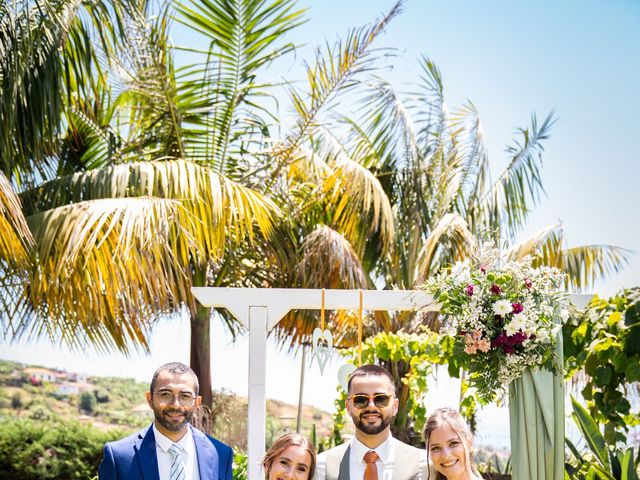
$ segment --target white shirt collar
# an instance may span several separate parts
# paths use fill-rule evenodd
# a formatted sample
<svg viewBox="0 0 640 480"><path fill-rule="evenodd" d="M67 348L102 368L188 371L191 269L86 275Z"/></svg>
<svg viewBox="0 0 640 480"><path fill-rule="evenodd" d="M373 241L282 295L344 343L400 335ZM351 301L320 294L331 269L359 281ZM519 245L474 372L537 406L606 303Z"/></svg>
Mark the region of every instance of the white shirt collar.
<svg viewBox="0 0 640 480"><path fill-rule="evenodd" d="M189 426L186 433L179 441L175 442L167 437L158 430L154 421L152 428L153 428L156 444L166 453L169 449L172 444L175 443L181 446L184 452L190 455L194 450L194 444L192 432Z"/></svg>
<svg viewBox="0 0 640 480"><path fill-rule="evenodd" d="M383 465L387 463L393 459L393 438L391 434L389 434L386 440L375 449L371 449L358 440L355 435L352 440L351 447L354 456L360 463L364 463L364 456L368 451L374 450L378 454L379 458Z"/></svg>

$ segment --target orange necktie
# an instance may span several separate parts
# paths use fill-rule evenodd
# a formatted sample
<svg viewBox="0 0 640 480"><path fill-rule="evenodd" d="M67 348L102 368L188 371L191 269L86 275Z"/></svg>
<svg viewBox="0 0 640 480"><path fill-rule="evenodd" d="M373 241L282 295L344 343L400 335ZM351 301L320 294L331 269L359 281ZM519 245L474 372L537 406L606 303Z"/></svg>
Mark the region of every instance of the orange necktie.
<svg viewBox="0 0 640 480"><path fill-rule="evenodd" d="M378 473L376 463L379 457L375 451L368 451L364 456L364 460L366 464L363 480L378 480Z"/></svg>

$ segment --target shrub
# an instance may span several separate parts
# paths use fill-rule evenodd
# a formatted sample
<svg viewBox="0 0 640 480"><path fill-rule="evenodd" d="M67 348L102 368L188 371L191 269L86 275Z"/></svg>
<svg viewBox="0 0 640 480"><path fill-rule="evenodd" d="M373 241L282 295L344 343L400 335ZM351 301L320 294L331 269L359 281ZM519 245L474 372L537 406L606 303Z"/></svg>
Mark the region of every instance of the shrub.
<svg viewBox="0 0 640 480"><path fill-rule="evenodd" d="M23 407L23 403L22 396L20 392L15 392L11 398L11 408L18 410L22 409Z"/></svg>
<svg viewBox="0 0 640 480"><path fill-rule="evenodd" d="M82 425L77 422L46 422L27 420L5 420L0 423L0 478L13 478L23 480L49 480L86 479L92 477L96 474L102 455L102 449L105 442L123 437L127 433L120 431L102 432L91 426Z"/></svg>
<svg viewBox="0 0 640 480"><path fill-rule="evenodd" d="M248 459L247 455L235 449L234 450L233 471L232 478L235 480L247 480L248 476Z"/></svg>
<svg viewBox="0 0 640 480"><path fill-rule="evenodd" d="M92 414L95 410L96 403L96 399L94 395L90 392L85 392L81 394L79 408L88 414Z"/></svg>

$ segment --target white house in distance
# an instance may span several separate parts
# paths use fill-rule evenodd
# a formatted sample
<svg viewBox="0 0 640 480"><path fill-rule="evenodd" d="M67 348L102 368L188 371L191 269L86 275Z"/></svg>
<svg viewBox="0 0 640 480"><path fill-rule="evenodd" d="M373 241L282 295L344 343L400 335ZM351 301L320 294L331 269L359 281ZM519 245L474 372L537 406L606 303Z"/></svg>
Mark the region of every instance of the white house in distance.
<svg viewBox="0 0 640 480"><path fill-rule="evenodd" d="M35 367L27 367L23 371L30 379L34 379L39 381L44 382L54 383L58 381L58 374L54 371L48 369Z"/></svg>

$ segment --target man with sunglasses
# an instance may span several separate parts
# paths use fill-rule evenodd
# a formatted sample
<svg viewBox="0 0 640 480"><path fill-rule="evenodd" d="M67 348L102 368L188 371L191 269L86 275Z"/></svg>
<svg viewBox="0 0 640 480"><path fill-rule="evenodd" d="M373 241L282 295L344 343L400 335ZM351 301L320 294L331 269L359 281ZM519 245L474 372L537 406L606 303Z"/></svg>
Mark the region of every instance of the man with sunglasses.
<svg viewBox="0 0 640 480"><path fill-rule="evenodd" d="M99 468L99 480L232 480L232 450L228 446L192 427L189 423L195 408L201 404L198 379L193 370L181 363L175 362L163 365L156 370L152 379L149 392L146 392L146 399L153 411L155 419L153 424L142 431L120 440L107 443L104 448L103 459Z"/></svg>
<svg viewBox="0 0 640 480"><path fill-rule="evenodd" d="M363 365L354 371L349 378L346 408L355 425L355 434L350 443L341 445L320 454L317 461L315 480L426 480L428 476L428 462L426 451L407 445L391 436L390 425L398 411L398 400L395 395L395 388L393 378L387 370L377 365Z"/></svg>

